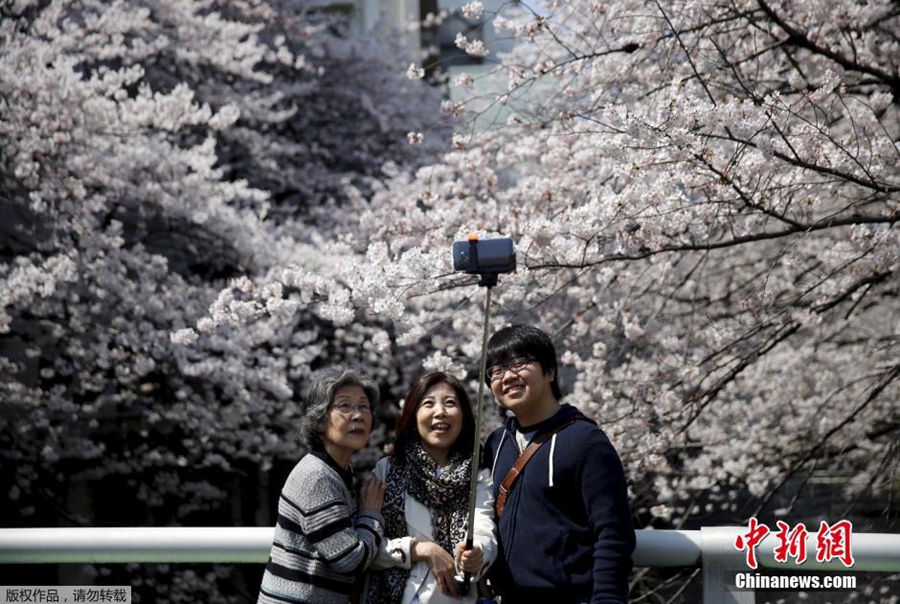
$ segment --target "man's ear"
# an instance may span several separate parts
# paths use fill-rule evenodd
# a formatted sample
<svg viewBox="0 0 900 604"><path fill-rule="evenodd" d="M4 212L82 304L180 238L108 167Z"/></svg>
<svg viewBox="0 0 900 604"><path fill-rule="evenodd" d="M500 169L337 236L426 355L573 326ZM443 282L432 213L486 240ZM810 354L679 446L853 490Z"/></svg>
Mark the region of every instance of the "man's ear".
<svg viewBox="0 0 900 604"><path fill-rule="evenodd" d="M550 368L552 369L548 370L547 375L549 376L550 380L551 383L555 381L555 377L556 371L554 368Z"/></svg>

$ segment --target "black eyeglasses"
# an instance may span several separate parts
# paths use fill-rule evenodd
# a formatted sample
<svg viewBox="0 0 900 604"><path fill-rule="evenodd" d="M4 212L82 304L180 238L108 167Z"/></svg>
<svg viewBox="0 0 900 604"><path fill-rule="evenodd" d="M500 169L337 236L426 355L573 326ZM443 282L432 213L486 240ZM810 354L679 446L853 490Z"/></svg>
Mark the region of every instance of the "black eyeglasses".
<svg viewBox="0 0 900 604"><path fill-rule="evenodd" d="M504 363L497 364L487 368L486 374L489 380L492 382L499 380L507 370L517 374L524 369L529 364L536 361L532 358L528 357L516 357Z"/></svg>

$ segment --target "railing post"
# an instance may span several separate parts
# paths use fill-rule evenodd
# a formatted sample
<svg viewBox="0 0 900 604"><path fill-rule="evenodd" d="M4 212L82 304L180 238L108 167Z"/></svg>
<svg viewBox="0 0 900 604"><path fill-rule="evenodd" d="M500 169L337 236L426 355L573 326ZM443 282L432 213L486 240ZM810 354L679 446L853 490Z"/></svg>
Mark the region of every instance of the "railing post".
<svg viewBox="0 0 900 604"><path fill-rule="evenodd" d="M755 604L755 594L753 589L737 589L734 583L735 574L740 571L747 571L744 553L734 547L735 538L741 529L733 527L702 527L701 532L701 556L703 572L703 604Z"/></svg>

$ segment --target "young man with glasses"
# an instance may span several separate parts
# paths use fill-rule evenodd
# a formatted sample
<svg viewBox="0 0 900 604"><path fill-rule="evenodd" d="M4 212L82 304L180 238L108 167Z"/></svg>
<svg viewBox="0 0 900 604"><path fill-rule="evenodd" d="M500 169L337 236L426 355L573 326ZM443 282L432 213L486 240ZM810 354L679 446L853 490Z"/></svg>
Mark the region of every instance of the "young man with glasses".
<svg viewBox="0 0 900 604"><path fill-rule="evenodd" d="M488 383L498 403L514 416L489 436L485 444L483 462L492 473L494 493L498 506L499 555L490 573L491 584L506 603L551 602L555 604L626 603L635 539L627 497L626 482L620 458L605 434L575 407L561 403L555 348L547 334L534 326L514 325L496 332L487 344ZM530 444L535 451L512 485L504 480Z"/></svg>

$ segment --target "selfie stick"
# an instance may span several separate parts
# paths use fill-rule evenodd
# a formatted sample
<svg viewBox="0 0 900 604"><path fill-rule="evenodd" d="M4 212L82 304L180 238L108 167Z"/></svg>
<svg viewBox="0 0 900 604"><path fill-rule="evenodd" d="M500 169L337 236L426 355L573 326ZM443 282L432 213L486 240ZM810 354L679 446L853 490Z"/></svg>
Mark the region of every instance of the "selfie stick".
<svg viewBox="0 0 900 604"><path fill-rule="evenodd" d="M477 483L480 461L480 434L482 419L482 411L486 373L487 353L487 346L489 335L490 308L492 287L497 284L498 273L494 272L480 273L481 278L478 285L486 288L486 296L484 310L484 327L482 343L482 350L479 377L478 395L476 401L476 433L473 448L469 509L465 550L472 550L474 543L474 517L477 493ZM469 251L470 256L474 256L477 264L477 235L470 235L468 240L470 245ZM471 575L467 571L464 575L464 581L461 591L463 596L468 594L471 579Z"/></svg>
<svg viewBox="0 0 900 604"><path fill-rule="evenodd" d="M487 285L484 315L484 329L479 379L478 395L476 401L476 432L473 449L468 522L465 549L472 550L474 543L474 517L477 493L477 483L480 461L480 433L482 418L482 412L486 370L486 352L488 339L491 292L491 286ZM467 595L471 579L471 575L467 572L464 576L463 595Z"/></svg>

